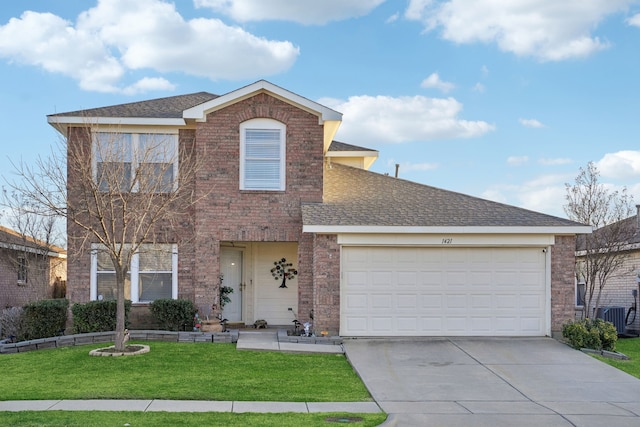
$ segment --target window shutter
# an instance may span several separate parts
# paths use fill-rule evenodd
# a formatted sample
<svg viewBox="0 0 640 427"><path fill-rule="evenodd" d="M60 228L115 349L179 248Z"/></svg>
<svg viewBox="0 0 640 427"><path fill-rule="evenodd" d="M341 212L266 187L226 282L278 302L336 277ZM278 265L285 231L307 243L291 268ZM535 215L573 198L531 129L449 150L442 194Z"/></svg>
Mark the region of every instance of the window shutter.
<svg viewBox="0 0 640 427"><path fill-rule="evenodd" d="M281 175L283 171L281 169L281 129L245 129L245 135L244 146L245 152L244 189L251 189L279 190L281 186Z"/></svg>

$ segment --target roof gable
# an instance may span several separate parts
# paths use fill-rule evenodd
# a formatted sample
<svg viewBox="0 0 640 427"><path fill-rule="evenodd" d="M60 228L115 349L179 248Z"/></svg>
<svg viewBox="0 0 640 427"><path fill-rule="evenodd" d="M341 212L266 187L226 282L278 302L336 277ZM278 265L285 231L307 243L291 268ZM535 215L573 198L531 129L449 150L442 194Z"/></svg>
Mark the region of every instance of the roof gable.
<svg viewBox="0 0 640 427"><path fill-rule="evenodd" d="M215 98L191 108L185 109L183 116L186 119L194 119L198 121L205 121L207 113L220 109L256 95L256 94L266 92L275 97L283 101L296 106L318 116L320 123L327 121L342 121L342 114L336 111L310 100L264 80L261 80L254 83Z"/></svg>

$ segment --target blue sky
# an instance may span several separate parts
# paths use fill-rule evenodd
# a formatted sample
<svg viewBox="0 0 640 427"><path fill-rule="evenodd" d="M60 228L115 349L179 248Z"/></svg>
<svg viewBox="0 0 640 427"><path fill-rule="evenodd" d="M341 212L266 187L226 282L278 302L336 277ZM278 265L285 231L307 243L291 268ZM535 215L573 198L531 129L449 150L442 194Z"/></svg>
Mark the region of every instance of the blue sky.
<svg viewBox="0 0 640 427"><path fill-rule="evenodd" d="M4 176L11 178L11 160L31 162L38 155L46 156L59 137L45 120L49 114L201 91L224 94L261 78L344 113L343 123L335 139L379 150L380 156L371 170L392 175L398 162L402 178L563 217L565 183L571 183L588 161L596 162L603 182L617 190L625 185L640 203L640 2L628 0L525 0L505 2L490 0L407 1L375 0L182 0L171 2L160 0L24 0L4 3L0 11L0 127L5 131L0 167Z"/></svg>

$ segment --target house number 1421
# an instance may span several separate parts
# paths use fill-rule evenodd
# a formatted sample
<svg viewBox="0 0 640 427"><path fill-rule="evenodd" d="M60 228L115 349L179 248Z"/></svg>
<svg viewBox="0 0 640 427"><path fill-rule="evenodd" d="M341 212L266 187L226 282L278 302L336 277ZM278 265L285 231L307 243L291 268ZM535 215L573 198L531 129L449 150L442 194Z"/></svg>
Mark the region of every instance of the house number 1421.
<svg viewBox="0 0 640 427"><path fill-rule="evenodd" d="M452 244L453 240L452 238L443 238L442 240L442 244Z"/></svg>

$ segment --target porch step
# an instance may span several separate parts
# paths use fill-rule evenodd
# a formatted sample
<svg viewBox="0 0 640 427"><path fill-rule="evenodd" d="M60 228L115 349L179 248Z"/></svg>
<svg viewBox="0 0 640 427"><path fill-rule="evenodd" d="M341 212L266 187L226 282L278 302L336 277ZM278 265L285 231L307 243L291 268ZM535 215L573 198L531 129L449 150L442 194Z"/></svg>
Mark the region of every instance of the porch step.
<svg viewBox="0 0 640 427"><path fill-rule="evenodd" d="M277 331L272 332L270 331L252 331L240 330L236 346L237 350L257 350L276 351L280 350L277 335Z"/></svg>

